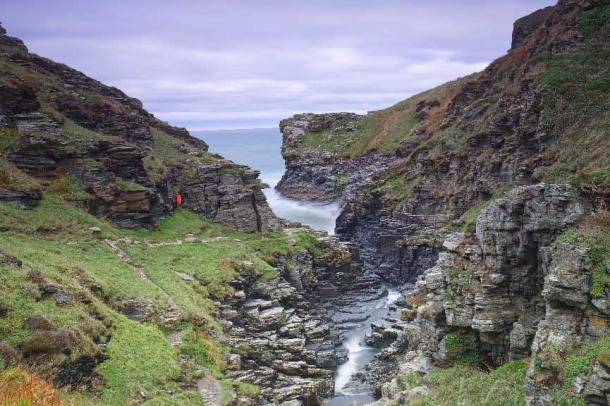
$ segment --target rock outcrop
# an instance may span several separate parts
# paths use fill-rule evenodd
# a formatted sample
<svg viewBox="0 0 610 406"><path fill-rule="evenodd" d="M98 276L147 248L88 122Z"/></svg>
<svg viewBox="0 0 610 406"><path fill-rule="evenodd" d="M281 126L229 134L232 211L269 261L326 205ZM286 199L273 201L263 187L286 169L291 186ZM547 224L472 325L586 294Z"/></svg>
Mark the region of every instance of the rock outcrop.
<svg viewBox="0 0 610 406"><path fill-rule="evenodd" d="M595 183L596 194L606 190L587 173L602 173L607 165L598 154L589 163L583 151L587 149L605 150L610 147L606 138L591 135L605 133L592 112L578 109L588 100L608 100L604 93L586 94L587 83L569 83L568 77L593 72L595 77L604 77L606 71L608 43L607 36L591 34L596 28L603 32L605 2L562 0L555 6L538 11L516 22L513 48L504 56L491 63L483 72L459 79L413 97L387 109L370 113L353 121L348 131L327 130L320 135L315 115L300 115L283 123L285 156L287 164L286 182L280 189L290 195L289 185L295 185L295 196L342 196L343 210L337 221L337 233L360 247L366 266L392 281L408 281L432 264L444 235L450 229L471 227L476 207L514 186L565 179L571 176ZM356 174L359 168L372 175L350 184L350 178L345 178L347 194L330 193L329 181L340 176L343 167ZM582 102L569 106L556 102L559 94L582 98ZM560 148L578 139L588 146L583 150ZM587 61L587 67L571 65L571 58ZM566 72L565 80L555 81L557 72ZM308 120L314 120L314 131L306 132ZM584 57L590 54L599 55L599 60ZM323 160L329 150L333 158ZM580 162L571 168L569 162Z"/></svg>
<svg viewBox="0 0 610 406"><path fill-rule="evenodd" d="M309 201L326 202L336 201L356 190L359 186L369 183L376 172L386 169L392 158L374 152L352 159L344 153L344 149L349 142L350 133L356 131L363 116L351 113L330 113L328 114L299 114L281 121L280 128L283 136L282 153L286 163L286 171L276 187L282 194L290 198Z"/></svg>
<svg viewBox="0 0 610 406"><path fill-rule="evenodd" d="M174 210L174 198L178 192L184 196L184 206L239 231L264 231L277 229L280 225L267 204L257 172L209 153L206 142L191 136L185 129L173 127L144 110L140 101L129 97L118 89L106 86L68 67L30 53L22 42L6 35L4 29L0 34L0 58L3 62L0 81L0 131L2 135L0 146L3 175L0 179L0 200L14 201L25 207L33 207L42 196L41 190L55 191L99 217L107 218L121 227L134 228L154 228L159 219ZM31 180L32 186L16 187L15 176Z"/></svg>
<svg viewBox="0 0 610 406"><path fill-rule="evenodd" d="M482 211L476 222L476 234L453 233L447 236L437 262L419 277L414 290L407 295L406 301L412 310L404 311L405 318L413 320L404 330L402 341L405 351L398 359L397 373L426 375L431 368L448 366L467 357L474 357L474 362L497 366L506 362L531 357L525 390L529 404L552 404L554 400L549 393L559 379L557 369L549 360L548 353L586 345L607 335L608 313L594 304L608 301L608 290L601 299L591 294L591 264L587 250L570 244L557 241L558 234L584 217L587 205L571 186L538 184L514 189L503 198L495 201ZM594 369L580 378L574 392L583 394L590 404L604 404L609 393L607 365L595 361ZM408 399L420 394L413 392L414 387L400 389L395 381L381 385L385 397L380 404L402 397Z"/></svg>
<svg viewBox="0 0 610 406"><path fill-rule="evenodd" d="M277 267L281 271L277 278L268 281L254 280L246 262L240 265L242 279L231 283L237 293L220 305L218 318L224 320L225 344L232 352L227 358L232 361L229 376L238 382L246 382L260 386L261 390L258 400L261 404L311 405L322 404L324 398L332 397L334 390L334 373L340 358L337 349L340 340L333 325L332 312L339 309L330 305L333 298L368 289L367 284L356 286L352 282L360 278L362 271L355 253L348 247L331 238L326 238L323 242L325 253L319 257L314 257L308 252L301 252L288 257L279 257Z"/></svg>

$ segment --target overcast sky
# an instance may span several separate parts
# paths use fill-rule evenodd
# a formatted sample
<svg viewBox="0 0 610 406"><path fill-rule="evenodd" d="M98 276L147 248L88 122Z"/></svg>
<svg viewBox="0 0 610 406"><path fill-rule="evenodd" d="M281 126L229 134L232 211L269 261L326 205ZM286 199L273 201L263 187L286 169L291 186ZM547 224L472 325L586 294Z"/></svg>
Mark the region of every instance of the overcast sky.
<svg viewBox="0 0 610 406"><path fill-rule="evenodd" d="M24 40L31 51L67 64L103 82L120 88L131 96L141 99L147 109L164 120L192 129L275 127L279 120L298 112L365 111L386 107L420 91L481 69L509 48L513 20L556 1L550 0L159 0L1 0L0 19L9 33Z"/></svg>

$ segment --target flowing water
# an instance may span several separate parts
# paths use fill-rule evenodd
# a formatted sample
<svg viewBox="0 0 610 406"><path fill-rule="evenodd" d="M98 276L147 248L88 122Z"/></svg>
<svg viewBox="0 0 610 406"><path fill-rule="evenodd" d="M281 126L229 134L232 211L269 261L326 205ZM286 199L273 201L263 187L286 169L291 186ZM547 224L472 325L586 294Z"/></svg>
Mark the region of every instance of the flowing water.
<svg viewBox="0 0 610 406"><path fill-rule="evenodd" d="M211 152L217 153L238 163L247 165L259 171L261 180L270 186L264 192L273 211L280 217L306 224L315 229L326 231L330 234L334 234L335 221L340 212L340 207L337 203L323 205L312 203L306 203L288 199L276 192L274 187L279 181L285 170L284 162L280 152L282 139L280 131L274 128L269 129L222 130L214 131L194 131L193 135L202 138L209 144Z"/></svg>
<svg viewBox="0 0 610 406"><path fill-rule="evenodd" d="M284 162L280 152L281 148L281 133L276 129L249 129L240 130L198 131L192 133L203 139L209 144L211 152L218 153L236 162L246 164L259 171L261 180L271 186L264 191L270 206L275 213L280 217L306 224L315 229L327 231L330 235L334 233L335 221L341 210L337 203L323 205L287 199L275 191L274 187L280 179L285 169ZM355 291L338 299L333 317L336 327L341 330L343 339L342 348L348 359L338 367L335 378L335 396L329 400L328 405L337 406L360 406L374 401L370 387L354 378L374 357L377 350L364 344L365 338L371 331L371 324L384 324L392 306L401 296L399 292L387 289L379 285L364 291Z"/></svg>

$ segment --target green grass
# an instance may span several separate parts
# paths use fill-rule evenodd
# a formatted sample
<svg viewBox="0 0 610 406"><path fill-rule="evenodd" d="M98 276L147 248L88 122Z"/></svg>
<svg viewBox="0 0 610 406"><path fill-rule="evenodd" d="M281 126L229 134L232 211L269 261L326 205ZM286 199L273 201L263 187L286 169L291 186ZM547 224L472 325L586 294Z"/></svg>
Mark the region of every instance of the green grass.
<svg viewBox="0 0 610 406"><path fill-rule="evenodd" d="M0 154L4 153L19 137L19 133L14 129L8 128L0 129Z"/></svg>
<svg viewBox="0 0 610 406"><path fill-rule="evenodd" d="M145 190L143 186L131 180L125 179L121 177L117 176L116 178L115 176L114 184L119 190L129 192L140 191Z"/></svg>
<svg viewBox="0 0 610 406"><path fill-rule="evenodd" d="M184 346L183 351L197 361L201 365L208 369L216 379L223 379L223 371L226 366L223 357L223 349L209 337L201 333L197 333L191 330L187 334L184 339Z"/></svg>
<svg viewBox="0 0 610 406"><path fill-rule="evenodd" d="M70 205L56 193L46 192L39 206L27 212L10 203L0 202L0 253L17 256L24 263L21 269L0 265L0 285L4 287L0 305L9 312L0 319L0 340L18 347L37 344L27 340L33 335L25 326L25 319L34 314L45 315L57 327L63 326L78 332L79 339L72 350L72 357L98 352L97 340L108 341L108 359L98 368L107 383L98 389L105 404L132 404L146 401L146 404L197 404L196 393L179 390L175 381L179 373L177 355L157 326L135 323L117 313L118 301L129 299L150 299L159 311L167 306L167 292L174 298L187 320L181 327L190 331L185 342L185 353L210 370L220 380L228 400L234 392L253 396L259 389L246 383L237 384L223 376L223 350L213 337L221 329L213 317L213 300L233 292L228 282L239 277L235 267L241 267L261 279L271 279L278 274L273 266L278 256L306 249L322 253L322 247L316 237L306 232L298 232L290 236L280 232L264 234L238 233L204 219L192 212L182 209L161 221L159 230L121 230ZM49 297L41 299L36 285L29 280L28 272L38 270L45 280L73 293L77 299L70 305L59 306ZM118 240L135 262L142 266L154 284L143 279L127 264L116 256L104 243L104 238ZM50 366L57 366L66 359L64 355L57 354L41 360L37 367L47 371ZM68 400L76 399L83 404L96 404L87 396L65 395ZM196 280L188 283L177 276L176 271L192 275ZM101 227L101 233L92 234L89 227ZM171 243L182 240L180 245L154 245ZM186 237L194 237L196 242L185 242Z"/></svg>
<svg viewBox="0 0 610 406"><path fill-rule="evenodd" d="M188 162L195 164L204 164L214 162L218 159L209 154L202 152L186 143L156 128L151 128L151 132L153 140L153 150L143 157L144 167L150 179L155 183L160 182L168 173L171 166L179 162L183 163ZM183 174L194 170L191 166L183 170Z"/></svg>
<svg viewBox="0 0 610 406"><path fill-rule="evenodd" d="M537 177L546 181L563 181L571 177L575 183L586 185L592 183L598 187L608 187L610 183L610 139L607 135L610 131L610 75L607 70L610 48L591 39L576 51L567 54L553 55L546 54L540 57L543 69L538 79L542 92L544 105L543 124L548 135L548 149L545 157L554 164L538 169ZM587 27L597 27L597 19L587 20L589 13L584 13L581 22L588 20ZM610 6L605 6L600 9L595 9L590 12L599 13L602 8L607 15Z"/></svg>
<svg viewBox="0 0 610 406"><path fill-rule="evenodd" d="M477 345L475 337L471 334L459 333L450 333L445 335L443 339L445 344L445 348L451 357L455 357L458 363L463 363L467 365L476 365L479 361L479 357Z"/></svg>
<svg viewBox="0 0 610 406"><path fill-rule="evenodd" d="M608 275L607 268L610 264L610 230L598 226L591 227L589 222L586 222L580 226L568 229L563 234L558 237L558 241L573 244L588 249L588 255L592 265L592 281L590 293L592 297L601 297L605 296L605 291L610 288L610 276Z"/></svg>
<svg viewBox="0 0 610 406"><path fill-rule="evenodd" d="M481 201L473 205L470 209L469 209L460 217L460 221L461 225L460 226L459 231L465 233L469 231L475 223L477 218L482 210L489 204L489 201Z"/></svg>
<svg viewBox="0 0 610 406"><path fill-rule="evenodd" d="M610 360L610 336L607 335L591 342L576 345L572 348L562 349L548 345L541 354L536 355L539 363L543 358L549 366L556 372L559 379L551 388L553 397L556 404L564 405L579 404L585 404L583 399L574 392L573 387L575 378L581 374L587 374L591 373L594 362L602 362L607 365Z"/></svg>
<svg viewBox="0 0 610 406"><path fill-rule="evenodd" d="M20 170L12 163L0 156L0 187L8 187L14 190L25 191L33 189L40 188L40 183Z"/></svg>
<svg viewBox="0 0 610 406"><path fill-rule="evenodd" d="M445 369L434 370L425 377L424 381L432 387L432 395L416 400L409 404L421 406L466 404L471 405L488 405L519 406L525 404L525 394L523 389L527 368L525 359L508 363L488 373L469 366L460 365Z"/></svg>
<svg viewBox="0 0 610 406"><path fill-rule="evenodd" d="M85 191L79 179L73 173L69 173L61 178L51 183L46 189L47 190L55 193L63 199L69 201L80 201L87 200L92 197L90 194Z"/></svg>
<svg viewBox="0 0 610 406"><path fill-rule="evenodd" d="M579 20L579 27L586 38L591 38L592 34L599 33L602 35L610 36L610 5L607 0L599 0L594 1L600 6L582 13Z"/></svg>
<svg viewBox="0 0 610 406"><path fill-rule="evenodd" d="M168 343L163 334L157 327L150 325L145 325L120 317L113 327L113 336L109 343L107 352L109 359L100 365L99 369L103 374L107 382L107 388L104 392L103 399L110 404L125 404L130 399L137 397L138 392L154 393L159 386L166 385L179 376L180 368L176 350Z"/></svg>

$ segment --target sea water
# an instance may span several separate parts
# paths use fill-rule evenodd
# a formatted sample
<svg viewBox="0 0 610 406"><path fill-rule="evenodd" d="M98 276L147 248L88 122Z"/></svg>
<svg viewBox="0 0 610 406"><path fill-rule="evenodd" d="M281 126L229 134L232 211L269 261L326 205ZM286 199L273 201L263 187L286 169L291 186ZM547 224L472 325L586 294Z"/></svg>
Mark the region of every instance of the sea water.
<svg viewBox="0 0 610 406"><path fill-rule="evenodd" d="M202 139L210 145L210 152L217 153L240 164L245 164L259 171L261 180L270 186L264 192L270 206L276 215L286 219L303 223L315 229L334 233L336 219L340 212L340 208L337 203L327 204L319 204L296 201L286 198L277 192L274 187L280 180L285 168L281 152L282 137L278 129L270 128L266 129L225 130L207 131L192 131L193 135Z"/></svg>

